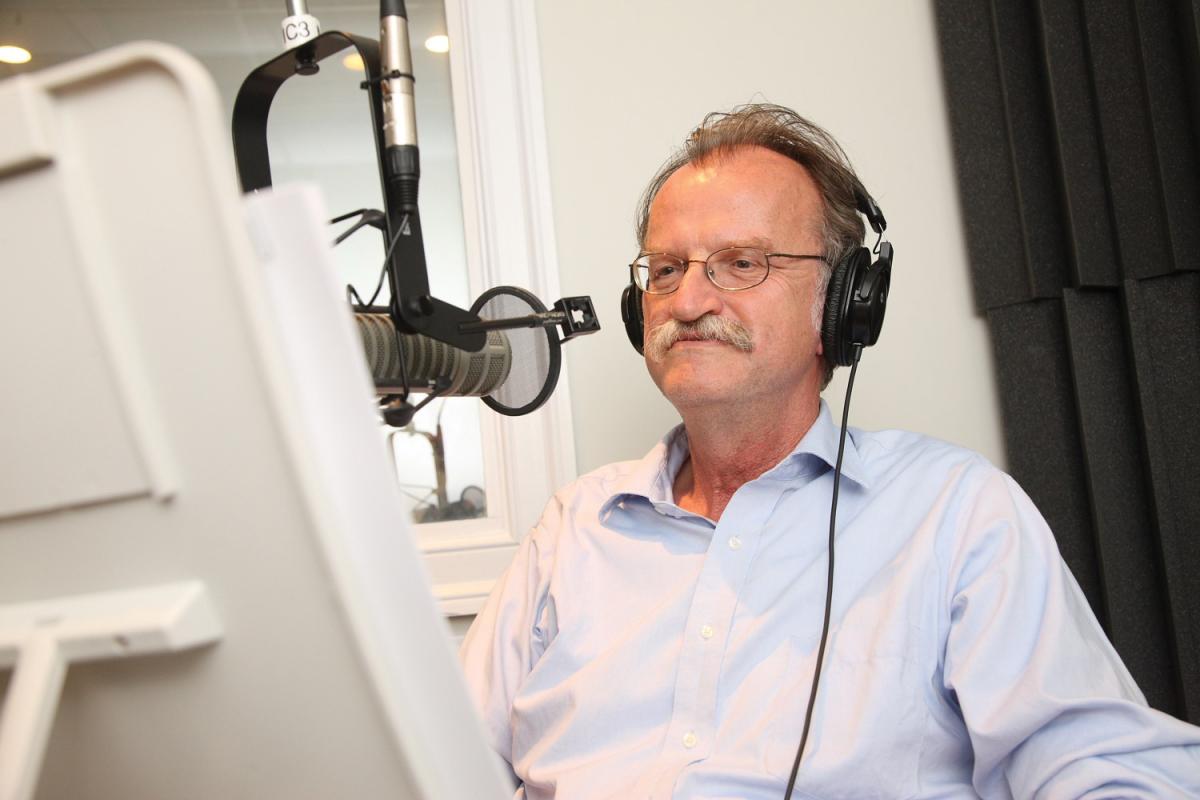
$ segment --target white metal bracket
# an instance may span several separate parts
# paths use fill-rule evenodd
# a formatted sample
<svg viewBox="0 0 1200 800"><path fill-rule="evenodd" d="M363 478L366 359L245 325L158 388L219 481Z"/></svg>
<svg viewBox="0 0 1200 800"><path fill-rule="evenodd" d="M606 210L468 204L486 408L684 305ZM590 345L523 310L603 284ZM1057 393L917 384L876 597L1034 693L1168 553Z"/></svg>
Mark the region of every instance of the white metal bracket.
<svg viewBox="0 0 1200 800"><path fill-rule="evenodd" d="M66 672L71 663L179 651L218 641L222 631L204 584L193 581L154 587L66 597L0 607L0 669L14 667L0 718L0 800L30 800L33 796Z"/></svg>

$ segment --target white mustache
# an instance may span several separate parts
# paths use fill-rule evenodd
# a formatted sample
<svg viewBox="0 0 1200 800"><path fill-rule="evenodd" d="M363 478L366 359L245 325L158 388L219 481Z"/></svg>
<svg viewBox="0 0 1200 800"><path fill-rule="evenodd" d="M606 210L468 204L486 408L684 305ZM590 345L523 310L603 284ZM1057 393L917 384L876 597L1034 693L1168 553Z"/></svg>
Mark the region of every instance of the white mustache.
<svg viewBox="0 0 1200 800"><path fill-rule="evenodd" d="M670 348L679 340L693 340L716 341L728 344L744 352L753 351L753 340L748 330L738 322L711 314L706 315L692 322L683 322L671 319L652 329L646 338L644 347L646 356L652 360L659 361L663 359Z"/></svg>

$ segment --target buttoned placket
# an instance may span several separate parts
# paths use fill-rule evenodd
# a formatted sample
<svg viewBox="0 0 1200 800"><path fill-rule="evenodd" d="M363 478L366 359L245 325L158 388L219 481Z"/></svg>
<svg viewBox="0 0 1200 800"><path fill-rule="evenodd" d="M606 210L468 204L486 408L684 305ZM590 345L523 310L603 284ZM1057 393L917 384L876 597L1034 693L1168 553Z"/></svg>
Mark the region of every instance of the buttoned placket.
<svg viewBox="0 0 1200 800"><path fill-rule="evenodd" d="M666 754L674 752L678 769L670 779L673 785L687 764L703 760L712 754L718 729L717 711L720 670L726 654L738 600L747 579L762 529L779 499L778 485L749 483L738 490L715 527L698 580L687 619L676 679L672 717L664 744Z"/></svg>

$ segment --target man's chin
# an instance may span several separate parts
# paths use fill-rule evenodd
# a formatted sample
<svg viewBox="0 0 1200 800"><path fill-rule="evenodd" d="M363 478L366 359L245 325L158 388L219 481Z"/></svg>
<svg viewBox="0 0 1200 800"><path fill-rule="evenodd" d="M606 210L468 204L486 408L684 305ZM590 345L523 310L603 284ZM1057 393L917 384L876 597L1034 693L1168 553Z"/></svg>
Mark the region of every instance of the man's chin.
<svg viewBox="0 0 1200 800"><path fill-rule="evenodd" d="M714 403L726 403L736 398L743 382L737 376L737 372L727 365L723 368L695 369L688 365L669 366L672 359L668 357L666 367L659 371L652 370L652 376L661 393L679 410Z"/></svg>

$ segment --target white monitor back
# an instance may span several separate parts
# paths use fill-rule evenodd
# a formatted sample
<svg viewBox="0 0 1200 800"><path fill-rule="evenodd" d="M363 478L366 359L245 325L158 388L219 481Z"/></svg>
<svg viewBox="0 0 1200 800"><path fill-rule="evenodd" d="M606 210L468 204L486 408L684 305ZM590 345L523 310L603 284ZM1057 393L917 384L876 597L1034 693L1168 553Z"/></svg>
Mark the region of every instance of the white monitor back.
<svg viewBox="0 0 1200 800"><path fill-rule="evenodd" d="M327 254L319 197L308 189L242 200L236 187L227 124L208 74L180 50L140 43L0 83L0 573L0 605L186 581L204 583L223 629L218 643L186 652L90 662L69 668L37 789L38 798L483 798L508 796L501 765L485 744L409 532L373 405L371 381Z"/></svg>

